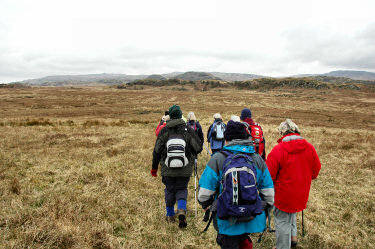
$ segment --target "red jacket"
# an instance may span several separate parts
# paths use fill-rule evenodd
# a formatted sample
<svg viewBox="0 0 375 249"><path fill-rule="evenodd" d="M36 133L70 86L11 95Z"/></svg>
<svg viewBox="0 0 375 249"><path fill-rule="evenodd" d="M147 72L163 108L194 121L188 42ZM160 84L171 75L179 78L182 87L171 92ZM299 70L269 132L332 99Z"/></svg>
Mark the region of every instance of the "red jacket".
<svg viewBox="0 0 375 249"><path fill-rule="evenodd" d="M314 147L298 134L289 134L278 140L278 144L272 150L268 156L266 162L274 183L275 195L275 199L274 206L285 212L292 213L300 212L306 208L312 179L318 178L317 177L321 168L320 161Z"/></svg>
<svg viewBox="0 0 375 249"><path fill-rule="evenodd" d="M159 132L166 126L166 122L160 122L157 127L155 131L156 136L158 136Z"/></svg>

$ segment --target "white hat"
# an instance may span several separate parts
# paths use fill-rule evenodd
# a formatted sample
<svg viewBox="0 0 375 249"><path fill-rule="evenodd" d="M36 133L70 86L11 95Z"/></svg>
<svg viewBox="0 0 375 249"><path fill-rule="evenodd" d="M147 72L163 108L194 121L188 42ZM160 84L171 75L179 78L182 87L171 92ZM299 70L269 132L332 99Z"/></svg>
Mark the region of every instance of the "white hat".
<svg viewBox="0 0 375 249"><path fill-rule="evenodd" d="M278 128L278 130L281 135L285 135L289 133L300 133L300 131L297 125L290 119L287 119L283 122L282 122Z"/></svg>
<svg viewBox="0 0 375 249"><path fill-rule="evenodd" d="M189 112L187 116L187 119L190 120L196 120L196 116L195 116L194 112Z"/></svg>
<svg viewBox="0 0 375 249"><path fill-rule="evenodd" d="M168 115L166 115L161 118L163 119L161 120L166 121L170 120L170 116Z"/></svg>
<svg viewBox="0 0 375 249"><path fill-rule="evenodd" d="M215 113L213 116L214 119L222 119L222 115L221 117L220 113Z"/></svg>
<svg viewBox="0 0 375 249"><path fill-rule="evenodd" d="M235 115L232 115L231 118L232 121L239 122L241 121L239 116Z"/></svg>

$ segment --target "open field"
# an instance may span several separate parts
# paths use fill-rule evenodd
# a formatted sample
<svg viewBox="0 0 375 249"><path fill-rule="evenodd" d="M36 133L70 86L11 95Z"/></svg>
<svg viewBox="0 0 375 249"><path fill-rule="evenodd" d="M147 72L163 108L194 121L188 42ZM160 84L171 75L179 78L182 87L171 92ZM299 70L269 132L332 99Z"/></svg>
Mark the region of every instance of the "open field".
<svg viewBox="0 0 375 249"><path fill-rule="evenodd" d="M298 215L299 248L375 248L375 92L340 90L302 90L298 89L263 91L220 89L205 91L180 91L171 87L155 88L146 87L142 90L117 89L108 87L44 87L19 89L0 88L0 248L217 248L213 226L204 234L200 234L206 224L202 222L203 211L199 210L198 218L194 218L194 178L189 183L188 218L188 228L183 232L175 225L165 224L164 189L160 175L156 179L151 177L150 173L156 126L165 110L172 104L178 103L186 115L190 111L194 111L206 133L215 112L220 112L226 122L233 114L239 115L243 107L250 107L255 121L262 125L267 142L267 153L275 145L278 138L276 127L288 117L293 119L301 129L302 135L315 146L322 163L322 169L317 180L313 182L308 207L305 213L306 236L301 238L301 216ZM255 248L273 248L274 234L265 233L262 244L255 243ZM208 156L204 150L199 158L199 173L203 172Z"/></svg>

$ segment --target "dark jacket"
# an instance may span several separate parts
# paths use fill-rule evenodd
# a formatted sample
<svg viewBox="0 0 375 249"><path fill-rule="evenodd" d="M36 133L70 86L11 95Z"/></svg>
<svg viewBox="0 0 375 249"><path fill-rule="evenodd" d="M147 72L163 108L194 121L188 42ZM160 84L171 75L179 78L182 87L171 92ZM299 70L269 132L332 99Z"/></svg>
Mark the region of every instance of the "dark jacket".
<svg viewBox="0 0 375 249"><path fill-rule="evenodd" d="M193 169L194 159L194 155L199 154L202 150L202 144L200 140L193 129L189 127L186 127L184 120L180 119L175 119L167 121L166 127L161 130L157 138L153 152L152 169L158 169L159 162L161 165L161 176L180 177L190 177L192 173ZM167 156L167 151L166 145L170 134L182 134L186 143L186 156L189 161L188 165L182 168L168 168L165 164L165 160Z"/></svg>
<svg viewBox="0 0 375 249"><path fill-rule="evenodd" d="M202 145L204 142L204 137L203 133L202 128L199 122L194 120L190 120L186 123L188 124L186 125L191 127L195 125L196 126L196 130L195 131L201 141Z"/></svg>

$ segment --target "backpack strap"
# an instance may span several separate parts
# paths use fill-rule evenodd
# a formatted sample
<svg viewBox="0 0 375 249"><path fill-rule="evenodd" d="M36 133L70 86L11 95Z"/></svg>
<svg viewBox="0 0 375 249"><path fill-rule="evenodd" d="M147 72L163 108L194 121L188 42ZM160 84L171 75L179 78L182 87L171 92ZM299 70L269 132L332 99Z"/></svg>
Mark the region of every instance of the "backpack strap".
<svg viewBox="0 0 375 249"><path fill-rule="evenodd" d="M227 157L233 154L234 153L230 153L230 152L225 150L221 150L220 153L224 155L226 157Z"/></svg>
<svg viewBox="0 0 375 249"><path fill-rule="evenodd" d="M201 234L207 231L214 217L215 218L216 218L217 208L217 199L212 203L210 208L206 210L205 215L203 221L206 222L208 221L208 223L205 228L201 233ZM217 187L216 191L219 191L219 187Z"/></svg>
<svg viewBox="0 0 375 249"><path fill-rule="evenodd" d="M207 211L208 211L208 215L210 215L210 216L207 224L205 228L201 233L201 234L207 231L212 221L215 214L212 212L211 211L211 215L209 210L206 211L205 218L207 215Z"/></svg>
<svg viewBox="0 0 375 249"><path fill-rule="evenodd" d="M242 124L244 124L246 132L247 132L249 138L251 135L251 126L246 122L242 122Z"/></svg>

